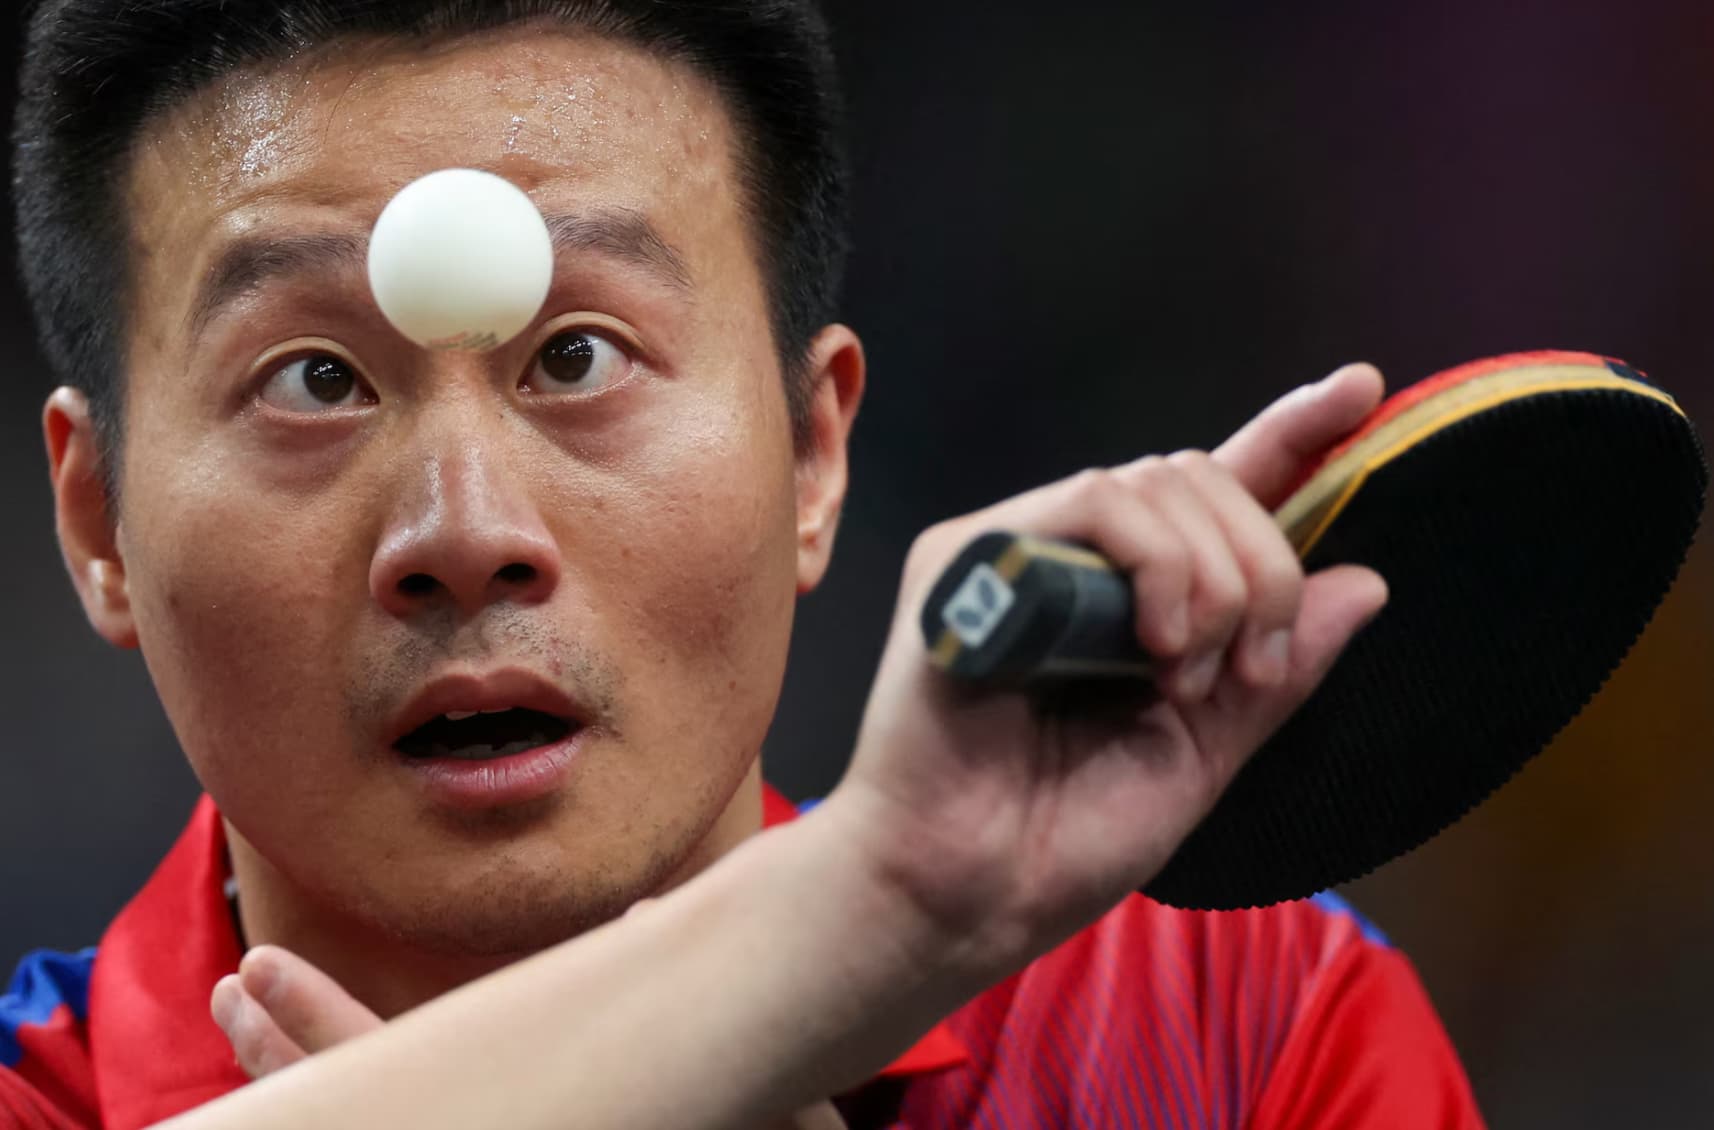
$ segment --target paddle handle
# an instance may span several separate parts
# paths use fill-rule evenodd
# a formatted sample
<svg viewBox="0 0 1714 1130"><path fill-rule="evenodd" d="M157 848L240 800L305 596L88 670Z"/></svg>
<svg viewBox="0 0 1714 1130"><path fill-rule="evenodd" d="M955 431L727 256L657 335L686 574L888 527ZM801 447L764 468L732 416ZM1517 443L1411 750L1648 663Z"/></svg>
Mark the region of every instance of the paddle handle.
<svg viewBox="0 0 1714 1130"><path fill-rule="evenodd" d="M1131 581L1101 555L1079 546L997 530L974 539L939 577L922 609L921 626L933 664L963 682L994 687L1019 687L1062 680L1092 678L1151 679L1154 661L1137 643Z"/></svg>

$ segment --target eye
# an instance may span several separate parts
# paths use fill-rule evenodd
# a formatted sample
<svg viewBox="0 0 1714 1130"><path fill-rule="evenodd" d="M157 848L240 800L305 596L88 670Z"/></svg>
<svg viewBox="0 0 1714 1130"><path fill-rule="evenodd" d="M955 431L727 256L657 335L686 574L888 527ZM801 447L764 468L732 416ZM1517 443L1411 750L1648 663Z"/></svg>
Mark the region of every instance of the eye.
<svg viewBox="0 0 1714 1130"><path fill-rule="evenodd" d="M600 391L622 381L630 372L632 361L626 352L605 337L588 331L570 331L556 336L547 342L537 355L530 374L523 383L526 390L541 394L588 394Z"/></svg>
<svg viewBox="0 0 1714 1130"><path fill-rule="evenodd" d="M289 412L305 414L358 406L372 401L368 390L351 366L336 357L326 354L316 354L292 362L274 372L262 389L260 399L272 407Z"/></svg>

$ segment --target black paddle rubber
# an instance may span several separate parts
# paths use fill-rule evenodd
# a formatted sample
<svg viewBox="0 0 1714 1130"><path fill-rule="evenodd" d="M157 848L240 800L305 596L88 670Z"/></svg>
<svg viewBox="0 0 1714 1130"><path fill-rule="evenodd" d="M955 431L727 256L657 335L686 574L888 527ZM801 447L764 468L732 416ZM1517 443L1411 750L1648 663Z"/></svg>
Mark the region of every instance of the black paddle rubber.
<svg viewBox="0 0 1714 1130"><path fill-rule="evenodd" d="M1319 691L1250 761L1214 809L1143 893L1184 909L1236 909L1298 898L1357 877L1427 841L1501 786L1583 709L1632 647L1673 583L1700 519L1709 474L1695 430L1670 406L1630 392L1596 389L1543 393L1500 405L1445 428L1374 472L1307 555L1309 572L1346 562L1372 566L1390 582L1391 604L1353 643Z"/></svg>

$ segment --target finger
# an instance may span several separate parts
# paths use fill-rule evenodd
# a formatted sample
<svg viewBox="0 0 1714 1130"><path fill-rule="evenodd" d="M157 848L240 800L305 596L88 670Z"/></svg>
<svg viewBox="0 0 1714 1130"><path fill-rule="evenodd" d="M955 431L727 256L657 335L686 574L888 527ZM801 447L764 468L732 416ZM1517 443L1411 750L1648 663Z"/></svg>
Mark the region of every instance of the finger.
<svg viewBox="0 0 1714 1130"><path fill-rule="evenodd" d="M1271 516L1228 471L1206 453L1189 451L1169 457L1191 491L1197 495L1204 513L1220 524L1249 594L1243 611L1244 617L1231 658L1236 675L1254 689L1268 689L1282 684L1287 676L1290 660L1292 631L1300 609L1304 576L1298 556Z"/></svg>
<svg viewBox="0 0 1714 1130"><path fill-rule="evenodd" d="M314 1054L383 1026L383 1021L365 1006L355 1000L327 975L297 956L277 946L258 946L245 956L238 971L243 988L288 1038L309 1054Z"/></svg>
<svg viewBox="0 0 1714 1130"><path fill-rule="evenodd" d="M1189 598L1192 560L1177 529L1111 470L1093 469L1022 494L954 522L942 524L918 539L907 567L907 576L914 575L923 587L956 547L982 530L1001 529L1084 544L1104 555L1114 567L1136 578L1136 634L1145 651L1167 662L1182 655L1190 640Z"/></svg>
<svg viewBox="0 0 1714 1130"><path fill-rule="evenodd" d="M1319 383L1298 388L1271 405L1214 452L1214 459L1233 473L1241 484L1267 509L1278 508L1308 469L1339 441L1352 433L1380 404L1386 388L1379 371L1367 363L1344 366Z"/></svg>
<svg viewBox="0 0 1714 1130"><path fill-rule="evenodd" d="M1382 612L1389 598L1388 585L1378 573L1363 566L1338 566L1310 576L1305 582L1301 607L1294 630L1290 667L1283 688L1271 698L1274 706L1262 712L1263 734L1270 734L1294 711L1315 692L1356 634Z"/></svg>
<svg viewBox="0 0 1714 1130"><path fill-rule="evenodd" d="M1207 698L1218 681L1228 649L1244 621L1250 592L1224 525L1179 467L1170 460L1154 457L1118 469L1114 475L1148 502L1178 531L1189 553L1191 582L1189 596L1190 640L1180 661L1162 666L1156 682L1169 697L1189 703ZM1135 584L1142 585L1145 577L1137 576Z"/></svg>
<svg viewBox="0 0 1714 1130"><path fill-rule="evenodd" d="M1111 470L1091 470L999 505L981 516L996 526L1026 531L1037 536L1079 542L1099 551L1118 569L1134 578L1137 636L1145 651L1169 663L1184 655L1192 639L1190 604L1194 560L1180 530L1152 504Z"/></svg>
<svg viewBox="0 0 1714 1130"><path fill-rule="evenodd" d="M238 1064L253 1080L265 1077L306 1058L306 1052L285 1034L262 1007L243 989L239 975L228 975L218 982L211 997L211 1013L228 1040Z"/></svg>

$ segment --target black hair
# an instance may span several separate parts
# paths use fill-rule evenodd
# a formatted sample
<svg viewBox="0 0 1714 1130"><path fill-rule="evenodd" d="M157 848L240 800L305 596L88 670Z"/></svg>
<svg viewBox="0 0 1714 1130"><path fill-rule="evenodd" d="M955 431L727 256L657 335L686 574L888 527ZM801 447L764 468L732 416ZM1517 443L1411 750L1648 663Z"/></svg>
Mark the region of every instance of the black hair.
<svg viewBox="0 0 1714 1130"><path fill-rule="evenodd" d="M122 193L135 140L151 119L233 72L362 35L434 37L489 29L528 19L551 17L691 65L720 91L741 138L736 161L757 243L795 432L803 441L808 408L803 363L813 334L833 318L846 254L848 173L840 137L840 99L826 25L813 0L40 0L29 19L15 132L15 195L20 264L44 349L58 379L88 394L107 458L110 485L117 487L116 457L124 399L130 234Z"/></svg>

